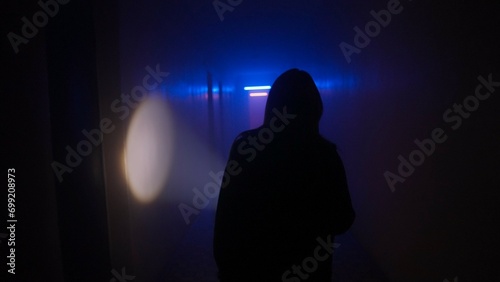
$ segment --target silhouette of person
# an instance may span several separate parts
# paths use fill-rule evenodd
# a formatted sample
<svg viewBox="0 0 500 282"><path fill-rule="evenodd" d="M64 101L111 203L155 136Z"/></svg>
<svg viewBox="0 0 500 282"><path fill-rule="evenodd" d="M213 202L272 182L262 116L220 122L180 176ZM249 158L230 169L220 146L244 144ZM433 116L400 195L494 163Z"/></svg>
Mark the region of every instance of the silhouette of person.
<svg viewBox="0 0 500 282"><path fill-rule="evenodd" d="M346 232L354 221L355 214L352 207L343 164L334 145L319 134L319 122L323 109L320 94L312 78L307 72L291 68L276 79L268 95L263 126L241 133L233 142L221 187L216 214L214 233L214 256L219 270L218 275L221 282L264 281L331 281L332 271L332 257L334 236Z"/></svg>

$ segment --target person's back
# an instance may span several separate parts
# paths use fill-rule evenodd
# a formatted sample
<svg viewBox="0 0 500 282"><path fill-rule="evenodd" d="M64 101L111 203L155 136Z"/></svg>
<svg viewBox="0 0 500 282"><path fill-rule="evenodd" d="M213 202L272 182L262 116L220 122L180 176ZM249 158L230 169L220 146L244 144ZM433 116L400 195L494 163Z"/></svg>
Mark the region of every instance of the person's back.
<svg viewBox="0 0 500 282"><path fill-rule="evenodd" d="M279 77L271 89L266 107L266 117L262 127L241 133L233 144L226 170L234 173L234 163L238 163L238 174L230 177L227 185L221 189L217 211L214 238L214 254L219 270L220 281L330 281L334 234L344 233L351 225L354 219L343 166L334 145L320 136L317 128L322 109L321 101L313 81L307 73L296 70L290 70ZM303 98L295 95L311 95Z"/></svg>

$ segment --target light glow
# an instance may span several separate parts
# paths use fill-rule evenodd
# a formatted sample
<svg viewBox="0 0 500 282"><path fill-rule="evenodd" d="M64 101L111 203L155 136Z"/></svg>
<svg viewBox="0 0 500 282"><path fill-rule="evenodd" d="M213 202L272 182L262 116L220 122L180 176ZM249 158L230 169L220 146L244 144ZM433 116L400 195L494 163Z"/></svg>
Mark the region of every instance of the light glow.
<svg viewBox="0 0 500 282"><path fill-rule="evenodd" d="M266 92L252 92L248 95L250 95L250 97L264 97L268 95L268 93Z"/></svg>
<svg viewBox="0 0 500 282"><path fill-rule="evenodd" d="M244 87L244 90L250 91L255 90L267 90L271 89L271 86L246 86L248 87Z"/></svg>
<svg viewBox="0 0 500 282"><path fill-rule="evenodd" d="M174 130L169 107L164 98L152 96L142 103L135 113L131 122L128 130L124 152L124 163L126 178L132 193L140 202L148 203L156 199L161 192L167 180L172 165L174 141Z"/></svg>

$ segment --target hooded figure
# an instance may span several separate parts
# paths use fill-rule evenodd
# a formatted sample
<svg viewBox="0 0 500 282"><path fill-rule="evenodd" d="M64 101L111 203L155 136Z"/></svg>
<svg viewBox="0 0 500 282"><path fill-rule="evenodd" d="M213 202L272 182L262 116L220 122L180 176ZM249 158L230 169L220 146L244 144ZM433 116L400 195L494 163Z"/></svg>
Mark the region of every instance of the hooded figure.
<svg viewBox="0 0 500 282"><path fill-rule="evenodd" d="M355 216L352 207L343 165L334 145L319 134L319 123L323 108L319 92L312 78L307 72L291 69L278 77L269 92L263 126L241 133L233 143L221 186L216 215L214 237L214 254L221 282L310 281L331 281L333 244L335 235L343 233L352 225Z"/></svg>

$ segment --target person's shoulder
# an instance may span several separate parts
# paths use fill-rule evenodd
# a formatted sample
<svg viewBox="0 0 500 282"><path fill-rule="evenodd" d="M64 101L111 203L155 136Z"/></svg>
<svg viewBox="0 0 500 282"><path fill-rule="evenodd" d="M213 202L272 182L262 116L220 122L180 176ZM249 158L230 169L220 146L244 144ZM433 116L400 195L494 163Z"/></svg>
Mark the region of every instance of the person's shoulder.
<svg viewBox="0 0 500 282"><path fill-rule="evenodd" d="M317 147L321 147L320 151L316 151L322 157L320 158L324 160L332 166L336 168L343 167L343 163L338 151L336 144L325 138L321 136L319 140L320 145Z"/></svg>
<svg viewBox="0 0 500 282"><path fill-rule="evenodd" d="M247 130L240 133L234 138L231 148L231 152L234 153L240 145L243 142L247 142L248 138L257 134L258 132L258 128L255 129Z"/></svg>
<svg viewBox="0 0 500 282"><path fill-rule="evenodd" d="M334 143L320 135L319 134L317 141L320 148L329 152L337 154L337 147Z"/></svg>
<svg viewBox="0 0 500 282"><path fill-rule="evenodd" d="M246 140L249 136L253 136L258 134L258 132L259 128L254 128L256 129L252 129L244 131L238 134L235 139L234 138L233 144L236 144L244 140Z"/></svg>

